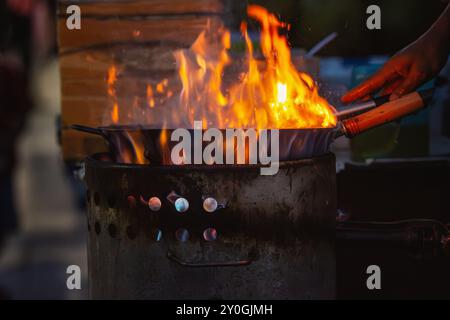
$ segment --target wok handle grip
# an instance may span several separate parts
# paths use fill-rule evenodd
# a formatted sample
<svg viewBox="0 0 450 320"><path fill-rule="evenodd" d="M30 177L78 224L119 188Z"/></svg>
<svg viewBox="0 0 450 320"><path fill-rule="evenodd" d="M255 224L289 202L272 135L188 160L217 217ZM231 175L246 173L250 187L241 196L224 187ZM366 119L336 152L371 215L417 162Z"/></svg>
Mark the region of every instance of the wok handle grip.
<svg viewBox="0 0 450 320"><path fill-rule="evenodd" d="M368 130L369 129L394 121L419 110L426 106L426 101L431 97L432 92L427 90L423 92L414 92L406 95L400 98L386 103L378 107L367 112L346 120L342 121L342 129L344 134L350 138Z"/></svg>

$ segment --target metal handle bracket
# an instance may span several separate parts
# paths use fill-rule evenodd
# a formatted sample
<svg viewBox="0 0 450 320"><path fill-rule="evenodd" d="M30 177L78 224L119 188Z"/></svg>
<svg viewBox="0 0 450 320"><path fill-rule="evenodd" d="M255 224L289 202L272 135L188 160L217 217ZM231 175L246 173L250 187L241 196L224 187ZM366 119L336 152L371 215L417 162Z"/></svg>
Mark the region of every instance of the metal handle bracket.
<svg viewBox="0 0 450 320"><path fill-rule="evenodd" d="M173 253L171 251L167 251L167 258L172 261L182 266L187 267L201 268L202 267L232 267L245 266L249 265L254 261L252 260L245 260L231 261L217 262L195 263L185 261L178 257Z"/></svg>

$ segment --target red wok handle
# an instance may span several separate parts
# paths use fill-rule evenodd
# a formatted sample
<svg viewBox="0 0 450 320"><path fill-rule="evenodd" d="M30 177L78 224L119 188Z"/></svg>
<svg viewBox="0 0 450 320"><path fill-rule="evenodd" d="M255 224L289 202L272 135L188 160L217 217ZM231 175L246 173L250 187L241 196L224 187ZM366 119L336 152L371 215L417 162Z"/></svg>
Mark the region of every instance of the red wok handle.
<svg viewBox="0 0 450 320"><path fill-rule="evenodd" d="M401 118L418 111L426 106L426 102L432 97L432 90L427 90L422 92L414 92L406 95L400 98L386 103L376 108L364 113L342 121L341 126L342 133L349 137L355 136L370 129Z"/></svg>

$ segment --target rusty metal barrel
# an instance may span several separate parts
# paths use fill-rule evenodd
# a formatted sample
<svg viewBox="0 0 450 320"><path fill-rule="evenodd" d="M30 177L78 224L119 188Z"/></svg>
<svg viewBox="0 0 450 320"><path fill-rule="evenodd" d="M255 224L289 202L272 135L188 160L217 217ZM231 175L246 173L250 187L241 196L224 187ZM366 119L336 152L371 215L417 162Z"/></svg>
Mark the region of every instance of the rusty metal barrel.
<svg viewBox="0 0 450 320"><path fill-rule="evenodd" d="M89 291L92 299L331 299L335 297L335 231L336 197L335 160L332 154L309 159L281 162L279 172L274 176L262 176L258 165L149 166L120 164L109 161L104 154L89 157L86 161L86 174L89 236L88 245Z"/></svg>

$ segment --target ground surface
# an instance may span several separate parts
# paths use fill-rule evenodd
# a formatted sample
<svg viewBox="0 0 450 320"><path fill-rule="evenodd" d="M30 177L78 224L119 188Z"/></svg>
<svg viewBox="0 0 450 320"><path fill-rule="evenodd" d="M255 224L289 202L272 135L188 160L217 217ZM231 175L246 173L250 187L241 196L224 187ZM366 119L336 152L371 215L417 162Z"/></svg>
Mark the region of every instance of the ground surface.
<svg viewBox="0 0 450 320"><path fill-rule="evenodd" d="M39 85L35 86L37 106L30 116L19 145L19 160L15 177L15 197L21 223L21 231L7 241L0 254L0 297L16 299L78 299L87 297L86 229L84 212L77 205L71 185L60 157L60 150L56 138L56 115L59 109L58 98L59 90L57 66L53 63L40 71L37 81ZM66 268L71 264L79 265L82 273L82 290L68 290L66 286Z"/></svg>

